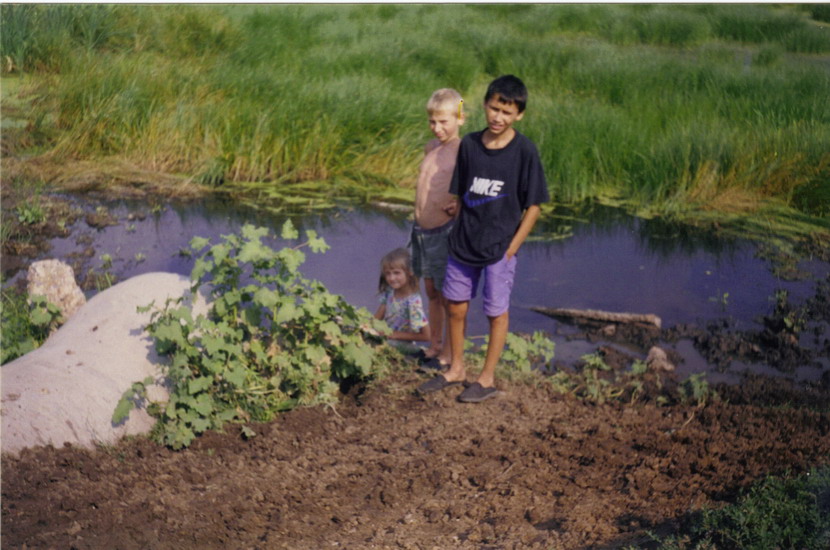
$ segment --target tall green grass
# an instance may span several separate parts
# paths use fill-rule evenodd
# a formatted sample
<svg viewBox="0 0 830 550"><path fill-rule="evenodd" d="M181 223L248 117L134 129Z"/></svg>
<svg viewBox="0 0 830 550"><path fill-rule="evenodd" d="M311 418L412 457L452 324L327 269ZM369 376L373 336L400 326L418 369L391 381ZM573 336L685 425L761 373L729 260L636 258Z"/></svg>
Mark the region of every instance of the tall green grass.
<svg viewBox="0 0 830 550"><path fill-rule="evenodd" d="M691 209L752 210L770 200L824 216L830 170L830 29L809 19L815 10L758 5L425 5L70 6L2 5L2 55L4 71L33 73L41 83L38 121L58 121L52 154L57 158L119 156L155 170L188 174L199 182L213 185L250 181L287 185L310 181L326 182L334 192L354 184L409 185L414 182L423 144L429 138L423 104L434 89L451 85L463 92L469 112L467 131L482 128L481 98L488 82L498 74L513 73L524 79L530 90L529 112L517 127L538 144L554 196L565 202L610 195L658 212L683 214Z"/></svg>

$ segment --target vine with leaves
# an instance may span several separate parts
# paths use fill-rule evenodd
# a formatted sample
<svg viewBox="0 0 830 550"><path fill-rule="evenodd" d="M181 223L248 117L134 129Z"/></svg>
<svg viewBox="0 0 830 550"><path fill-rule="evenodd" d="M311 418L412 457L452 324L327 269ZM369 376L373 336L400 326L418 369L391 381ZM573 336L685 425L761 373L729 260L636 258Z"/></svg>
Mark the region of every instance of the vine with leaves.
<svg viewBox="0 0 830 550"><path fill-rule="evenodd" d="M176 449L188 446L196 436L209 429L218 429L229 422L268 421L280 412L299 406L335 402L341 381L380 375L386 364L377 357L378 331L383 328L367 309L350 306L343 297L330 293L321 283L304 277L299 268L305 260L304 247L318 254L330 248L313 230L307 230L305 242L275 250L263 242L269 230L248 224L242 227L240 235L225 235L213 246L208 239L194 237L189 246L199 254L191 274L191 293L205 292L209 307L207 315L195 315L183 297L169 301L160 309L151 304L140 311L153 311L147 329L160 356L168 359L161 368L170 398L165 402L147 402L147 386L158 381L150 378L135 383L124 394L112 416L115 424L125 420L136 404L146 404L148 412L159 420L153 433L159 441ZM283 225L281 238L295 242L300 234L289 220ZM249 427L242 430L247 437L254 435Z"/></svg>

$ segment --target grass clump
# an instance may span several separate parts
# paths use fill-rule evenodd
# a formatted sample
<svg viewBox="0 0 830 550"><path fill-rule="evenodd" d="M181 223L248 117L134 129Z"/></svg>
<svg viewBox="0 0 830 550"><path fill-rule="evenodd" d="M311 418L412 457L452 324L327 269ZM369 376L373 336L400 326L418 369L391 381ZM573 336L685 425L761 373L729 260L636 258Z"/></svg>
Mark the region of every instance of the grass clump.
<svg viewBox="0 0 830 550"><path fill-rule="evenodd" d="M783 549L800 550L824 550L830 545L830 469L825 466L796 478L778 477L768 477L742 493L736 502L721 508L710 508L703 511L686 534L661 539L654 537L659 543L659 550L712 550L724 548L739 550Z"/></svg>

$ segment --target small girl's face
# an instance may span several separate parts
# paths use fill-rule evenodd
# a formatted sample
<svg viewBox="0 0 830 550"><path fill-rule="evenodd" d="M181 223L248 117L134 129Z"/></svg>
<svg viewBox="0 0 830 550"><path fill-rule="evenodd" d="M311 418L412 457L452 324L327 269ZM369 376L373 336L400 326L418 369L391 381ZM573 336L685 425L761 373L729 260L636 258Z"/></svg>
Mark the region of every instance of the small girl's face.
<svg viewBox="0 0 830 550"><path fill-rule="evenodd" d="M408 274L405 269L393 266L385 268L383 272L384 278L389 287L396 291L406 287L408 282Z"/></svg>

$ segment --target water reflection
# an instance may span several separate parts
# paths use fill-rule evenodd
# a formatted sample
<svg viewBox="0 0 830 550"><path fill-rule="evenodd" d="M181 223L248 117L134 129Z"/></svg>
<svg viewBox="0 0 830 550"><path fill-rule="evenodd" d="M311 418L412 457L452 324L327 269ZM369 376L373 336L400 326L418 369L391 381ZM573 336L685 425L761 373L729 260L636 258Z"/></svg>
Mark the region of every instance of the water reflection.
<svg viewBox="0 0 830 550"><path fill-rule="evenodd" d="M638 220L617 209L597 206L577 213L559 210L555 216L538 225L538 230L521 251L511 306L511 330L529 332L542 329L552 334L568 331L559 322L529 310L533 306L583 308L657 314L666 326L703 321L728 316L736 319L738 329L756 326L756 318L773 310L769 299L780 287L788 290L793 300L801 300L813 292L812 282L788 282L776 279L765 262L755 257L755 246L738 239L722 239L713 232L652 220ZM153 270L189 274L194 259L180 254L194 236L206 237L217 243L220 235L235 233L246 223L269 227L277 236L287 216L274 216L219 199L168 205L159 210L145 203L118 202L106 205L123 223L97 231L80 222L69 239L55 239L49 256L62 258L91 245L94 249L93 267L102 269L102 254L114 257L112 271L120 280ZM368 210L344 209L314 215L289 217L298 229L315 229L332 248L324 254L308 254L302 271L353 303L373 311L377 305L376 284L381 256L392 248L407 245L410 223L405 215ZM478 297L471 305L469 335L486 335L487 325ZM556 240L540 239L540 235L570 235ZM557 348L557 358L567 357L567 349ZM826 277L828 265L820 265L821 277ZM568 344L578 358L582 350Z"/></svg>

